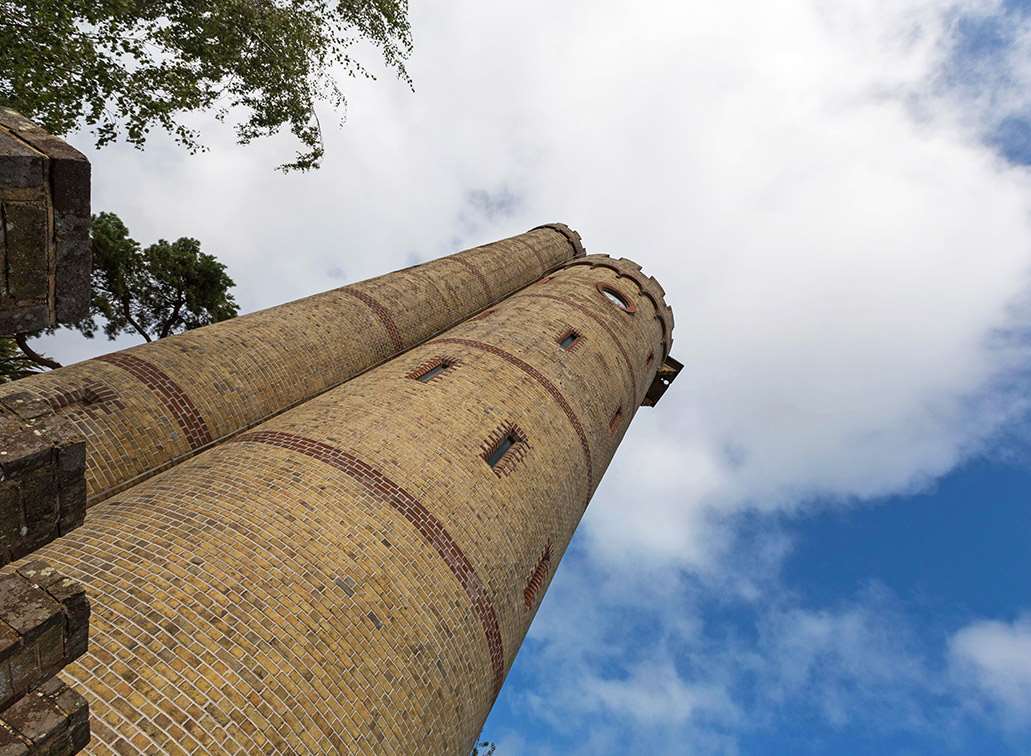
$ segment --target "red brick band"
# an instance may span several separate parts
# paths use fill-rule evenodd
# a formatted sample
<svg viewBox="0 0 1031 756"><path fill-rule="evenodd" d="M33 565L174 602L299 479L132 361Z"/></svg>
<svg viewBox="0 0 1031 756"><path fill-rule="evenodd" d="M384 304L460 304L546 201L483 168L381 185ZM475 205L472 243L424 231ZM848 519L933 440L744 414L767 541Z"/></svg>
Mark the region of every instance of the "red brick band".
<svg viewBox="0 0 1031 756"><path fill-rule="evenodd" d="M524 589L524 605L526 609L531 609L536 602L537 596L550 570L551 563L550 542L542 554Z"/></svg>
<svg viewBox="0 0 1031 756"><path fill-rule="evenodd" d="M341 289L341 292L360 300L370 308L383 325L387 332L395 351L402 351L403 345L399 330L391 315L383 305L367 293L356 290L352 287Z"/></svg>
<svg viewBox="0 0 1031 756"><path fill-rule="evenodd" d="M550 394L559 405L577 434L586 461L588 486L586 500L589 500L594 485L592 457L587 437L581 422L566 399L555 385L538 370L521 359L495 346L473 340L458 338L441 338L430 343L449 343L458 344L482 350L495 355L515 366L535 380Z"/></svg>
<svg viewBox="0 0 1031 756"><path fill-rule="evenodd" d="M602 318L585 306L569 298L556 295L528 292L516 296L543 298L559 302L576 309L599 325L609 336L615 344L627 367L633 390L633 402L638 402L638 392L635 374L631 361L623 345L618 338L615 332Z"/></svg>
<svg viewBox="0 0 1031 756"><path fill-rule="evenodd" d="M485 587L462 550L440 521L418 500L378 470L351 454L330 445L290 433L277 431L256 431L234 438L229 441L262 443L300 453L329 465L345 473L372 495L390 506L409 521L444 560L468 596L483 627L489 650L494 678L494 696L499 693L504 677L504 660L502 640L496 611Z"/></svg>
<svg viewBox="0 0 1031 756"><path fill-rule="evenodd" d="M491 288L487 279L479 269L474 264L460 256L452 256L450 259L461 265L466 269L476 278L487 297L489 303L494 300Z"/></svg>
<svg viewBox="0 0 1031 756"><path fill-rule="evenodd" d="M522 246L530 250L541 266L542 274L547 271L549 267L538 251L531 245L521 239L513 237L509 240Z"/></svg>
<svg viewBox="0 0 1031 756"><path fill-rule="evenodd" d="M125 370L139 380L158 396L164 406L174 417L185 434L192 449L196 449L212 442L212 436L201 413L178 384L160 369L149 362L133 355L122 352L118 352L94 358L117 366Z"/></svg>
<svg viewBox="0 0 1031 756"><path fill-rule="evenodd" d="M671 344L673 325L672 312L665 300L662 288L654 278L644 279L641 270L628 270L626 266L619 266L606 255L591 255L593 256L573 260L565 264L563 268L568 268L578 265L586 265L590 267L601 267L611 270L616 273L618 277L625 277L634 282L641 294L650 300L655 310L663 332L664 358L668 353ZM652 291L652 287L646 286L646 280L659 290L658 298Z"/></svg>

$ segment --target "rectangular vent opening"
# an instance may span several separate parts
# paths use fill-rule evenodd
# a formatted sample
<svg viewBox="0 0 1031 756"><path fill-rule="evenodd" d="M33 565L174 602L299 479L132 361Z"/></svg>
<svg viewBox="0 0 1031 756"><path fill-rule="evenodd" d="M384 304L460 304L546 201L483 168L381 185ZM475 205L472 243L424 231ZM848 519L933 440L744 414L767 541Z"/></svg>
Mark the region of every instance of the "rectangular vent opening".
<svg viewBox="0 0 1031 756"><path fill-rule="evenodd" d="M487 439L482 448L482 457L497 475L507 474L525 454L528 448L527 439L525 435L516 425L501 426Z"/></svg>
<svg viewBox="0 0 1031 756"><path fill-rule="evenodd" d="M519 439L512 434L507 434L500 442L492 452L487 456L487 462L492 468L496 468L503 458L512 448L515 444L519 443Z"/></svg>
<svg viewBox="0 0 1031 756"><path fill-rule="evenodd" d="M581 333L571 328L562 333L557 340L560 348L567 351L575 349L583 341L583 337Z"/></svg>
<svg viewBox="0 0 1031 756"><path fill-rule="evenodd" d="M407 375L407 377L424 383L428 383L443 375L457 366L458 361L448 357L437 357L421 365Z"/></svg>
<svg viewBox="0 0 1031 756"><path fill-rule="evenodd" d="M428 382L438 375L439 375L453 366L447 362L441 362L441 363L431 368L417 378L422 382Z"/></svg>

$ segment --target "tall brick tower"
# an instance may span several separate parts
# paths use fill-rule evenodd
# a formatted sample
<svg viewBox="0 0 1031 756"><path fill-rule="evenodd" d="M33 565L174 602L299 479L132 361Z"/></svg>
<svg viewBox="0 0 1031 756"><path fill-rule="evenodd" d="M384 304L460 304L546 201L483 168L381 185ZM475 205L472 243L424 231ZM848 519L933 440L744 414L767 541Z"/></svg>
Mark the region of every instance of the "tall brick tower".
<svg viewBox="0 0 1031 756"><path fill-rule="evenodd" d="M660 286L630 261L585 253L574 231L555 225L354 286L23 381L0 394L14 417L85 438L89 509L84 525L64 528L60 500L48 513L56 524L27 546L25 530L10 533L9 559L61 535L32 554L84 586L92 604L88 651L65 669L64 679L90 703L93 750L99 753L333 753L467 754L486 717L571 536L638 407L655 404L680 368L669 356L674 322ZM61 479L61 447L55 442L53 477ZM9 568L33 578L23 559Z"/></svg>

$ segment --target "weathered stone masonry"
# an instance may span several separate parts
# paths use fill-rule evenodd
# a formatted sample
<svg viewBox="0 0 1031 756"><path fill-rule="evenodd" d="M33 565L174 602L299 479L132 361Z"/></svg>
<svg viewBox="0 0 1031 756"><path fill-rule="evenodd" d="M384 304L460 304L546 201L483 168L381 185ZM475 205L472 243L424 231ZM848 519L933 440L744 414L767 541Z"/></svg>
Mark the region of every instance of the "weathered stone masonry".
<svg viewBox="0 0 1031 756"><path fill-rule="evenodd" d="M32 331L81 318L87 314L89 299L90 251L88 233L90 217L90 165L83 155L62 140L51 135L10 109L0 107L0 335Z"/></svg>
<svg viewBox="0 0 1031 756"><path fill-rule="evenodd" d="M0 107L0 336L13 336L85 317L89 300L90 254L88 227L90 216L90 165L80 153L11 110ZM85 700L53 675L85 651L88 633L89 604L81 587L38 560L0 575L0 756L32 753L59 754L77 752L89 740L88 711ZM0 399L0 565L21 557L82 523L86 505L84 440L68 425L53 417L53 407L24 392L14 391ZM84 388L74 400L100 398L89 388ZM58 403L73 401L71 393L53 397Z"/></svg>
<svg viewBox="0 0 1031 756"><path fill-rule="evenodd" d="M84 586L94 602L89 651L66 669L66 680L90 702L94 752L221 752L464 753L476 737L586 504L668 352L673 324L659 287L630 262L592 255L555 270L549 276L353 379L91 507L85 525L40 550L39 556ZM584 337L577 349L563 349L555 337L571 328ZM626 299L625 309L603 294L609 287ZM448 367L424 381L418 378L444 361ZM486 290L472 281L475 297Z"/></svg>

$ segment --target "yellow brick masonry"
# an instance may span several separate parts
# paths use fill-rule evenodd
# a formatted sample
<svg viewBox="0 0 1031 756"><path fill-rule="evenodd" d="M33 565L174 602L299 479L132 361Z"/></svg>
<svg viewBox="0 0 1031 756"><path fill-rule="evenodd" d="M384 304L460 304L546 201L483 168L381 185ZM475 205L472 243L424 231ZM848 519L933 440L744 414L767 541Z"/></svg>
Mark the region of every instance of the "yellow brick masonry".
<svg viewBox="0 0 1031 756"><path fill-rule="evenodd" d="M0 398L21 391L48 402L86 438L88 454L86 472L90 505L229 436L332 387L455 324L537 279L546 271L584 253L577 234L558 224L270 309L0 387Z"/></svg>
<svg viewBox="0 0 1031 756"><path fill-rule="evenodd" d="M658 367L672 322L658 286L630 262L592 255L512 295L489 311L287 412L91 508L84 525L35 554L85 586L93 604L89 651L63 675L89 702L95 753L314 753L465 754L477 735L573 531ZM520 439L495 469L485 460L498 438L511 431ZM414 378L441 357L453 366L425 382ZM602 295L605 286L619 291L636 311L629 314ZM564 349L558 341L572 329L582 338L576 349Z"/></svg>

